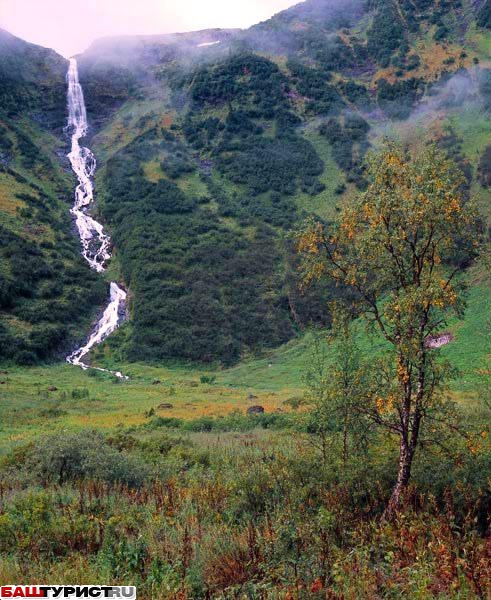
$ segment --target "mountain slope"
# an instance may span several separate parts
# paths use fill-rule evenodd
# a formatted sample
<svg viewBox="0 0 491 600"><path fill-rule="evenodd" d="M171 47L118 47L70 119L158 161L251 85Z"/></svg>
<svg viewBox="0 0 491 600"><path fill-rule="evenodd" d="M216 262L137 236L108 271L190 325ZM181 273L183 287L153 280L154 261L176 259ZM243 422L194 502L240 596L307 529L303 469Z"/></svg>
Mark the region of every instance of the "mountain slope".
<svg viewBox="0 0 491 600"><path fill-rule="evenodd" d="M0 106L3 113L8 116L15 117L27 112L38 121L50 128L60 128L64 120L65 106L65 77L67 61L52 50L27 43L4 30L0 29Z"/></svg>
<svg viewBox="0 0 491 600"><path fill-rule="evenodd" d="M415 144L430 136L451 153L466 173L468 189L477 197L485 218L491 215L488 160L491 132L486 123L491 104L489 31L486 27L487 2L432 0L307 0L248 30L212 30L173 35L108 38L97 42L78 59L91 127L90 144L98 159L96 215L106 223L116 246L112 269L130 287L130 319L112 339L110 345L121 359L153 361L174 358L232 363L251 353L278 346L312 323L329 324L328 302L345 292L327 285L303 290L289 234L309 213L328 221L335 219L340 205L365 186L362 164L365 153L388 135ZM44 102L39 95L45 85L51 90L41 134L47 148L46 127L61 138L63 59L7 37L8 58L2 81L9 81L14 63L28 62L12 88L16 98L22 98L20 115L9 115L13 102L5 100L5 119L28 132ZM48 180L63 179L68 199L68 181L55 160ZM97 305L101 291L89 273L86 280ZM5 319L15 315L15 307L5 306ZM47 167L38 166L30 170L44 177ZM32 69L33 54L45 67ZM15 201L10 191L9 210L15 210ZM10 225L20 227L18 212ZM85 297L85 316L91 311Z"/></svg>
<svg viewBox="0 0 491 600"><path fill-rule="evenodd" d="M0 359L11 359L23 363L33 363L69 348L89 325L95 308L102 300L105 292L80 257L78 243L72 231L69 204L73 182L64 169L65 165L60 158L66 153L66 141L62 136L65 114L65 83L66 61L52 51L32 45L1 31L0 36Z"/></svg>
<svg viewBox="0 0 491 600"><path fill-rule="evenodd" d="M175 357L233 362L241 356L283 342L312 322L329 323L327 303L341 292L335 289L300 290L294 257L286 233L311 212L328 219L336 218L336 206L365 185L361 167L364 153L385 134L404 136L416 126L417 106L425 96L422 126L434 136L456 153L459 142L455 129L464 140L464 153L457 157L472 179L490 138L484 135L476 157L467 153L467 130L461 115L487 98L488 71L472 66L488 59L479 42L487 31L475 25L485 3L410 1L373 2L309 0L245 31L209 31L172 36L108 39L96 44L79 58L81 77L88 99L89 115L95 127L92 145L105 164L98 174L100 210L112 229L123 275L132 292L131 320L113 340L126 358L151 360ZM457 71L474 91L464 98L446 98ZM471 184L485 207L489 193L476 182Z"/></svg>

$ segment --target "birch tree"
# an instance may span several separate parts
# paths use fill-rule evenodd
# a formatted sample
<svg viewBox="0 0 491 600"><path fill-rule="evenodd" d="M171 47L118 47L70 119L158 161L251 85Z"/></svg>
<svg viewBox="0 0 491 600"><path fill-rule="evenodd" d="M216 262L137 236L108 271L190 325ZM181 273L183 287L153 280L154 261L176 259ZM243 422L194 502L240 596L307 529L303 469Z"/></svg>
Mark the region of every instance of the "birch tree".
<svg viewBox="0 0 491 600"><path fill-rule="evenodd" d="M421 430L427 419L438 420L438 413L444 399L441 393L448 371L438 357L437 340L446 324L447 317L452 311L461 314L464 308L463 289L458 273L463 269L463 262L452 260L454 256L475 252L477 221L470 204L462 196L463 176L454 164L433 145L410 157L397 145L390 145L381 152L370 156L367 163L369 187L357 200L343 210L337 225L331 227L312 221L298 234L297 247L303 258L305 282L327 277L352 290L357 295L360 314L373 324L390 348L390 361L377 367L378 386L370 385L363 403L358 405L373 422L398 437L399 451L397 477L386 512L389 517L399 508L403 494L410 480L413 462L421 437Z"/></svg>

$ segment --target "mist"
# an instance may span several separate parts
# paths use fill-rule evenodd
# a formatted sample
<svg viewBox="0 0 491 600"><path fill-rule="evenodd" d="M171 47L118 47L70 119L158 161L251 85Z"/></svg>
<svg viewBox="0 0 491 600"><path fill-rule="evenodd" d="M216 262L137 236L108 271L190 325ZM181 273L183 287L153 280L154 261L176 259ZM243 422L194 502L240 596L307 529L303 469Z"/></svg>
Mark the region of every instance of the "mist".
<svg viewBox="0 0 491 600"><path fill-rule="evenodd" d="M133 35L147 35L190 31L211 28L245 28L270 17L274 14L295 4L295 0L240 0L232 3L225 0L210 0L203 2L196 0L90 0L79 3L70 3L63 0L0 0L0 27L30 42L52 48L67 58L85 50L95 38L110 36Z"/></svg>
<svg viewBox="0 0 491 600"><path fill-rule="evenodd" d="M452 74L448 74L429 88L423 96L415 103L409 116L405 120L395 122L399 126L394 130L394 123L378 109L367 113L365 117L372 123L371 134L372 139L382 139L386 137L418 136L421 128L427 128L434 122L443 120L453 114L469 110L489 112L491 108L491 70L477 66L466 69L461 69Z"/></svg>

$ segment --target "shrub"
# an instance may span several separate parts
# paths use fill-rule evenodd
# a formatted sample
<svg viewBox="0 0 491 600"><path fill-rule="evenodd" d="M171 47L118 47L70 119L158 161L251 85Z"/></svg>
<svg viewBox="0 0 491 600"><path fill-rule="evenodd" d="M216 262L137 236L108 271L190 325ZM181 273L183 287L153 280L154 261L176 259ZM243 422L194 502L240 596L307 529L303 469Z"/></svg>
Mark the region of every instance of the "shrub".
<svg viewBox="0 0 491 600"><path fill-rule="evenodd" d="M444 25L440 25L436 30L434 34L434 39L437 41L441 41L447 38L449 34L450 33L448 28Z"/></svg>
<svg viewBox="0 0 491 600"><path fill-rule="evenodd" d="M60 484L70 481L76 481L80 479L91 478L109 482L120 482L130 486L138 486L142 484L148 472L147 468L135 457L126 455L108 444L101 433L93 431L89 431L81 433L62 433L45 437L36 442L31 452L26 457L23 468L34 476L38 481Z"/></svg>

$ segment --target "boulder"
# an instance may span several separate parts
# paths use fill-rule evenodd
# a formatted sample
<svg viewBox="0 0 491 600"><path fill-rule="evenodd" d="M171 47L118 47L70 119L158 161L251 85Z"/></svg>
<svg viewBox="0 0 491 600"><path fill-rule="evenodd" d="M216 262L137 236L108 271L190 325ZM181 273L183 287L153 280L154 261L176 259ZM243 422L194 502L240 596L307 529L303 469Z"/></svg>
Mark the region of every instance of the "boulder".
<svg viewBox="0 0 491 600"><path fill-rule="evenodd" d="M425 341L426 347L432 349L436 349L444 346L450 343L454 340L454 335L449 332L445 332L431 336L428 336Z"/></svg>
<svg viewBox="0 0 491 600"><path fill-rule="evenodd" d="M58 390L59 389L55 386L51 386L47 388L49 392L54 392Z"/></svg>
<svg viewBox="0 0 491 600"><path fill-rule="evenodd" d="M173 407L174 406L170 403L162 403L158 405L158 409L172 409Z"/></svg>
<svg viewBox="0 0 491 600"><path fill-rule="evenodd" d="M257 405L253 406L252 406L247 409L247 413L248 415L263 414L265 411L264 407Z"/></svg>

